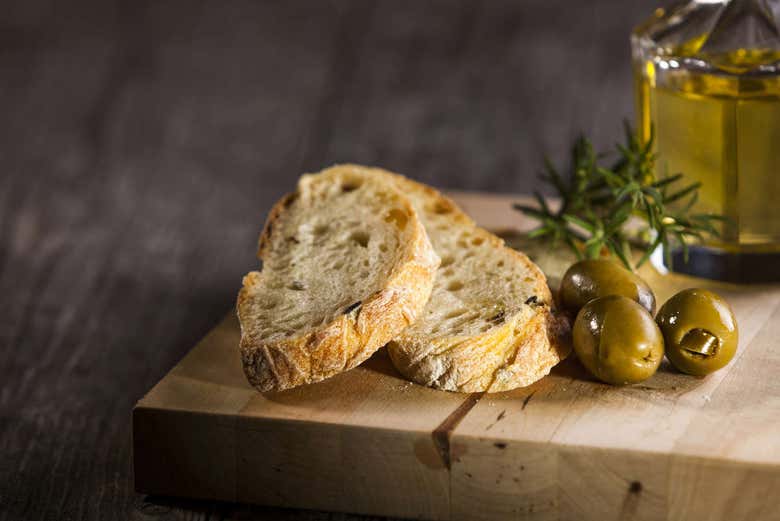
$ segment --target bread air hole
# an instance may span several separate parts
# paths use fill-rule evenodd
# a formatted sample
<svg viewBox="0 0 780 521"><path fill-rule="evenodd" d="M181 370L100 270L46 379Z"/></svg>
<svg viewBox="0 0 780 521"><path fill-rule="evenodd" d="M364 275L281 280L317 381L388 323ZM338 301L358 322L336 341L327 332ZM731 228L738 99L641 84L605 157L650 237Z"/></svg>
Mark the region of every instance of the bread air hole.
<svg viewBox="0 0 780 521"><path fill-rule="evenodd" d="M287 287L288 289L296 291L301 291L305 290L305 287L303 283L298 281L292 281Z"/></svg>
<svg viewBox="0 0 780 521"><path fill-rule="evenodd" d="M381 252L383 252L383 253L388 251L388 247L386 244L382 243L380 243L378 247Z"/></svg>
<svg viewBox="0 0 780 521"><path fill-rule="evenodd" d="M408 221L409 217L407 213L402 210L397 208L392 208L394 209L389 210L385 216L384 221L390 223L394 223L400 230L404 230Z"/></svg>
<svg viewBox="0 0 780 521"><path fill-rule="evenodd" d="M446 255L441 258L440 268L446 268L446 267L451 265L454 261L454 257L450 255Z"/></svg>
<svg viewBox="0 0 780 521"><path fill-rule="evenodd" d="M316 236L321 236L328 232L329 226L326 224L319 224L314 227L313 231L313 235Z"/></svg>
<svg viewBox="0 0 780 521"><path fill-rule="evenodd" d="M464 314L467 310L463 308L460 308L455 310L451 311L444 316L444 319L452 319L460 316Z"/></svg>
<svg viewBox="0 0 780 521"><path fill-rule="evenodd" d="M464 284L460 281L456 280L454 281L450 281L446 287L447 291L457 291L463 288Z"/></svg>
<svg viewBox="0 0 780 521"><path fill-rule="evenodd" d="M448 203L444 201L440 201L436 203L433 209L434 213L441 215L449 213L452 211L452 206Z"/></svg>
<svg viewBox="0 0 780 521"><path fill-rule="evenodd" d="M332 265L332 269L335 270L340 270L343 268L344 264L344 262L342 261L337 261Z"/></svg>
<svg viewBox="0 0 780 521"><path fill-rule="evenodd" d="M354 241L360 246L364 248L367 247L368 243L370 239L370 235L364 231L354 231L350 236L350 240Z"/></svg>
<svg viewBox="0 0 780 521"><path fill-rule="evenodd" d="M480 237L476 237L472 239L472 245L477 246L483 244L484 240L484 238Z"/></svg>
<svg viewBox="0 0 780 521"><path fill-rule="evenodd" d="M357 189L361 186L362 182L356 179L352 180L346 180L342 183L341 188L342 192L346 193L351 192Z"/></svg>
<svg viewBox="0 0 780 521"><path fill-rule="evenodd" d="M448 277L454 275L454 269L452 268L446 268L442 273L443 276Z"/></svg>

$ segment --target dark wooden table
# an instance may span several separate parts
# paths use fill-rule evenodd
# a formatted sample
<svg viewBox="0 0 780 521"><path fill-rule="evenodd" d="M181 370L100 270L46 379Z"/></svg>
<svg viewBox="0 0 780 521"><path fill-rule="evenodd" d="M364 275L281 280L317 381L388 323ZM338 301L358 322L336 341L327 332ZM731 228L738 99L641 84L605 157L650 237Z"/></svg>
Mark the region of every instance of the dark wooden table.
<svg viewBox="0 0 780 521"><path fill-rule="evenodd" d="M133 492L129 428L132 405L230 308L242 274L252 268L256 236L271 202L293 186L297 174L343 160L381 165L446 188L529 191L544 151L564 159L569 142L582 129L603 146L617 138L621 119L632 114L627 30L654 8L654 2L537 0L476 2L362 1L306 2L54 2L5 0L0 4L0 519L354 519L348 515L290 511L139 496Z"/></svg>

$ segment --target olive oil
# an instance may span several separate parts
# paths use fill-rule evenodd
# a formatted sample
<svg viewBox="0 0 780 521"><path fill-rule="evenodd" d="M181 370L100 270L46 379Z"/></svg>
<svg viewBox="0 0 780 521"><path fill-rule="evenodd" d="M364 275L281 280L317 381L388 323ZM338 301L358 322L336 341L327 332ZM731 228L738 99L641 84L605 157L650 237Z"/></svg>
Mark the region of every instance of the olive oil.
<svg viewBox="0 0 780 521"><path fill-rule="evenodd" d="M721 70L703 72L687 69L677 60L657 60L645 63L643 69L635 72L638 127L644 138L648 139L653 128L659 161L657 174L682 172L688 180L702 182L695 211L722 214L730 219L722 228L722 237L713 245L737 252L780 251L780 75L740 72L760 68L760 64L780 60L780 53L753 52L741 50L724 56L713 56L710 61L720 64Z"/></svg>
<svg viewBox="0 0 780 521"><path fill-rule="evenodd" d="M721 236L706 243L694 253L695 267L683 267L681 271L730 280L780 280L780 244L780 0L694 0L666 10L660 9L632 33L633 68L637 123L641 137L649 139L652 133L657 156L656 177L682 172L688 182L700 182L699 197L690 212L720 214L727 218L720 226ZM677 261L672 268L681 268Z"/></svg>

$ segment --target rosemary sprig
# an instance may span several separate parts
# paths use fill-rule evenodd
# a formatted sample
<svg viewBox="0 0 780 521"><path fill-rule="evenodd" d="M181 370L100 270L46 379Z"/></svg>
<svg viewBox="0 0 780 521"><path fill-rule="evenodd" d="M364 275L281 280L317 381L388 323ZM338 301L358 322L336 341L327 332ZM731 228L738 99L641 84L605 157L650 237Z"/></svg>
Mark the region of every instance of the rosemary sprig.
<svg viewBox="0 0 780 521"><path fill-rule="evenodd" d="M552 187L561 203L557 210L553 210L539 192L533 194L539 206L515 204L514 208L539 221L539 226L530 233L530 237L543 237L566 245L580 258L596 258L607 252L616 256L630 270L630 245L638 246L645 251L635 266L643 265L657 247L662 247L668 264L673 244L682 247L684 260L688 261L688 243L720 234L714 222L726 220L722 215L690 213L697 201L700 183L685 184L681 173L656 178L654 174L657 156L652 152L654 133L643 143L626 121L625 125L625 143L616 145L617 158L609 169L602 164L607 156L596 154L591 143L581 136L572 147L571 170L564 178L549 160L545 160L545 171L542 176L543 181ZM627 226L632 217L638 217L641 224L637 227Z"/></svg>

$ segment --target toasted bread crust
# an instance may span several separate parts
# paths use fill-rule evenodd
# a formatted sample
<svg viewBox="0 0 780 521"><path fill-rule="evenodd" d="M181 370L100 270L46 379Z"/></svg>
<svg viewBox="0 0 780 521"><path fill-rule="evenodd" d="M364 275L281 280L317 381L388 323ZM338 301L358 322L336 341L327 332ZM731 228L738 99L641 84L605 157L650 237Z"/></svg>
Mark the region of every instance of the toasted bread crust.
<svg viewBox="0 0 780 521"><path fill-rule="evenodd" d="M453 224L464 227L474 227L473 232L483 238L491 247L509 252L512 258L532 274L533 293L539 297L534 306L526 306L512 317L508 317L504 325L476 335L432 337L425 335L416 335L408 331L403 332L388 345L388 351L395 366L405 377L421 384L444 390L463 392L499 392L529 385L549 373L550 369L570 353L569 323L566 317L555 312L552 296L543 273L526 255L505 246L502 239L480 228L451 200L434 189L394 174L394 180L405 194L419 190L438 208L446 209ZM437 306L433 298L428 305ZM431 229L430 234L439 233Z"/></svg>
<svg viewBox="0 0 780 521"><path fill-rule="evenodd" d="M274 229L274 225L283 213L298 196L294 191L285 195L278 201L274 204L269 212L258 240L257 256L260 260L266 255L270 246L270 240Z"/></svg>
<svg viewBox="0 0 780 521"><path fill-rule="evenodd" d="M251 272L244 277L243 286L238 295L237 310L242 329L240 349L245 374L250 383L262 392L276 391L319 381L357 366L414 321L429 298L439 261L411 204L402 197L411 218L407 225L413 228L400 260L390 274L383 288L364 299L360 305L330 322L305 332L273 341L261 338L248 326L251 316L249 303L263 276L262 272ZM275 222L286 212L296 194L287 194L272 208L259 241L258 254L261 258L267 253ZM372 169L350 165L333 167L324 171L320 175L338 176L341 171L348 169L352 175L373 176Z"/></svg>
<svg viewBox="0 0 780 521"><path fill-rule="evenodd" d="M549 309L538 313L528 319L518 332L514 328L522 320L519 316L512 322L481 335L469 337L450 337L439 339L405 336L388 343L388 351L395 366L405 377L417 383L439 389L458 392L500 392L530 385L544 376L571 352L567 338L570 328L566 318L552 313Z"/></svg>

